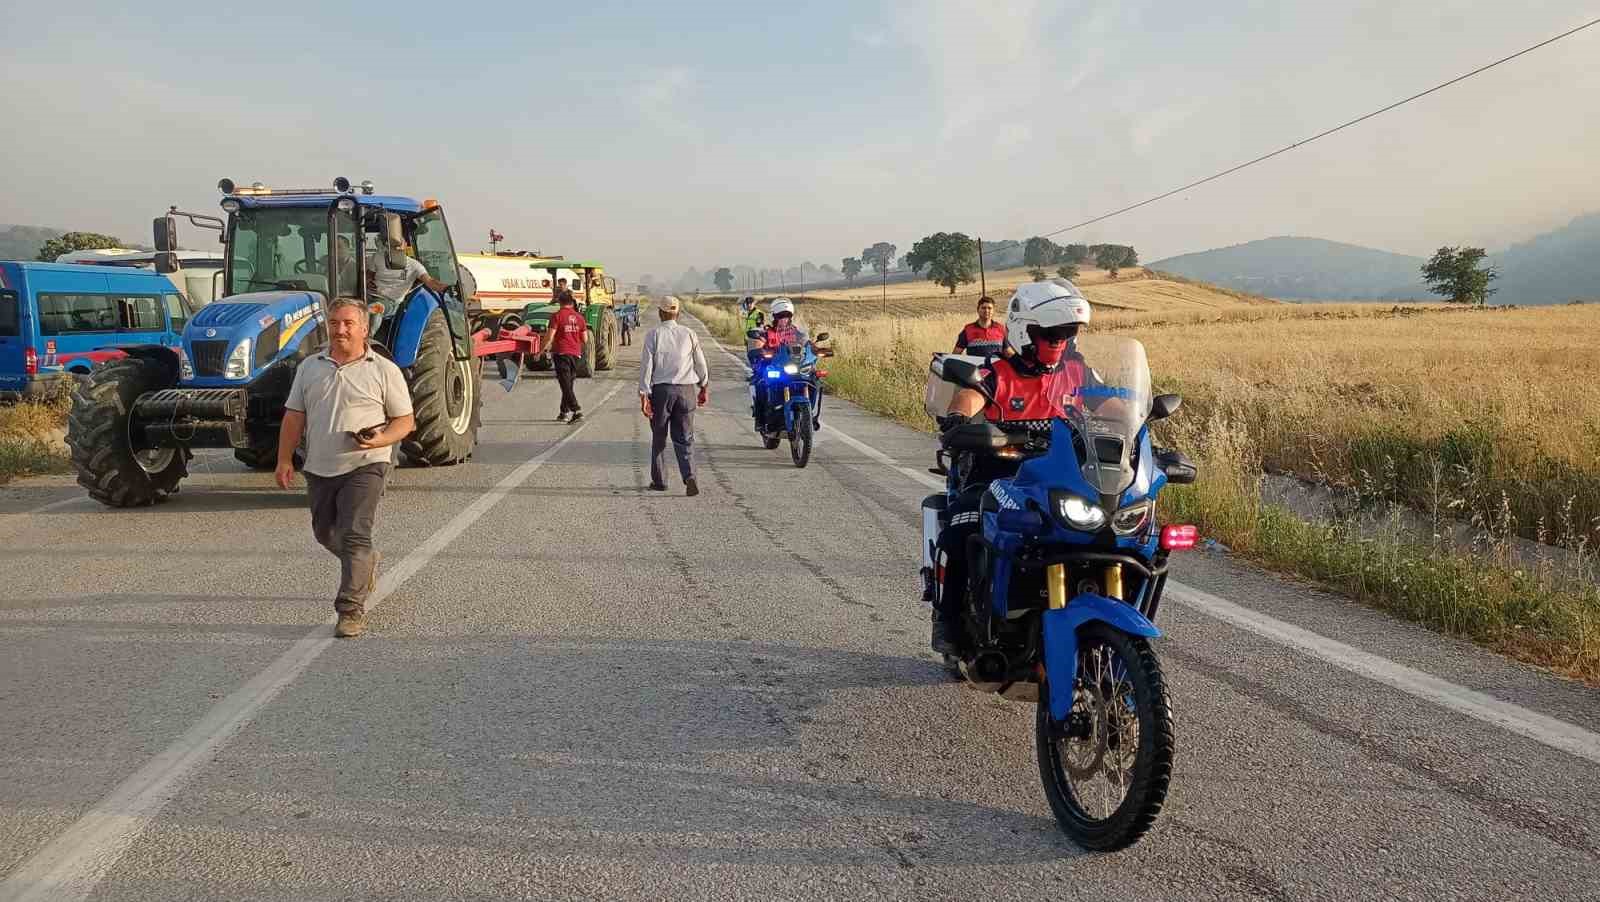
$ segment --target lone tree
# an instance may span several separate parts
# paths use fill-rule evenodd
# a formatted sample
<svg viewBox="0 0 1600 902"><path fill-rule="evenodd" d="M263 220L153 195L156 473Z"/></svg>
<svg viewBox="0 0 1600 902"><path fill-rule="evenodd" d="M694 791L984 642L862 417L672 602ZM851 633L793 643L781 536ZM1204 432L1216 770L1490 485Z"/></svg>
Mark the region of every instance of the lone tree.
<svg viewBox="0 0 1600 902"><path fill-rule="evenodd" d="M862 261L854 257L842 259L842 272L847 282L852 284L857 275L862 271Z"/></svg>
<svg viewBox="0 0 1600 902"><path fill-rule="evenodd" d="M1431 291L1454 303L1484 304L1489 296L1498 290L1489 287L1490 282L1498 278L1496 267L1479 265L1486 256L1484 248L1460 247L1441 247L1426 264L1421 267L1421 272Z"/></svg>
<svg viewBox="0 0 1600 902"><path fill-rule="evenodd" d="M914 271L919 271L925 266L929 273L928 279L947 288L952 296L958 285L975 282L978 265L976 242L965 234L940 232L926 237L917 242L907 256Z"/></svg>
<svg viewBox="0 0 1600 902"><path fill-rule="evenodd" d="M1119 269L1137 265L1138 256L1136 251L1131 246L1111 245L1097 245L1093 248L1096 266L1107 271L1111 278L1116 279Z"/></svg>
<svg viewBox="0 0 1600 902"><path fill-rule="evenodd" d="M75 231L66 233L57 238L47 240L42 246L37 256L37 261L54 262L59 255L80 250L117 248L123 246L116 237L97 233Z"/></svg>
<svg viewBox="0 0 1600 902"><path fill-rule="evenodd" d="M1076 279L1079 275L1079 268L1075 263L1067 262L1063 262L1056 270L1059 277L1069 280Z"/></svg>
<svg viewBox="0 0 1600 902"><path fill-rule="evenodd" d="M1023 264L1039 274L1036 278L1043 278L1044 269L1061 261L1065 250L1048 239L1036 236L1027 240L1024 249Z"/></svg>
<svg viewBox="0 0 1600 902"><path fill-rule="evenodd" d="M719 290L725 292L731 291L734 283L734 276L731 270L727 267L720 267L714 272L713 281Z"/></svg>
<svg viewBox="0 0 1600 902"><path fill-rule="evenodd" d="M895 262L896 246L886 242L879 242L861 252L860 260L863 264L869 266L881 276L886 274Z"/></svg>

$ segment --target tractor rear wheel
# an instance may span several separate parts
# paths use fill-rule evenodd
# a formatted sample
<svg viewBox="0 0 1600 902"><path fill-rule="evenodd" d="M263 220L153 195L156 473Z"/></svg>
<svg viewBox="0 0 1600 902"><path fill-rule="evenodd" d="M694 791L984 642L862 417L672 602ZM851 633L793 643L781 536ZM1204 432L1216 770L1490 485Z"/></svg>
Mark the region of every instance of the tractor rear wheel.
<svg viewBox="0 0 1600 902"><path fill-rule="evenodd" d="M425 324L416 361L412 367L409 382L415 419L415 430L401 445L401 450L412 463L424 466L451 465L469 460L476 443L481 403L481 359L476 357L461 361L454 358L452 339L442 310L434 310Z"/></svg>
<svg viewBox="0 0 1600 902"><path fill-rule="evenodd" d="M582 352L576 370L576 375L580 378L592 378L596 369L597 343L595 333L591 330L586 333Z"/></svg>
<svg viewBox="0 0 1600 902"><path fill-rule="evenodd" d="M107 362L97 367L74 394L66 438L79 484L96 500L110 507L148 506L177 491L179 482L187 475L187 457L184 448L164 448L136 452L130 445L129 415L138 396L170 386L170 375L158 361L132 357Z"/></svg>
<svg viewBox="0 0 1600 902"><path fill-rule="evenodd" d="M618 329L615 314L608 308L602 313L599 331L599 341L596 357L596 369L603 371L611 370L616 365L618 342Z"/></svg>

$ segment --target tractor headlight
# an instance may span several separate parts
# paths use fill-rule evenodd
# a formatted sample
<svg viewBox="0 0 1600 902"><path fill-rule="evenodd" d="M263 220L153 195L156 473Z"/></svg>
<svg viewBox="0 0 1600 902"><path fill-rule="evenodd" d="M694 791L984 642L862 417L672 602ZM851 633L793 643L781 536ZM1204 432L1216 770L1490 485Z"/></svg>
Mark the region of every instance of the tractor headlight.
<svg viewBox="0 0 1600 902"><path fill-rule="evenodd" d="M1113 530L1119 535L1128 535L1136 533L1143 529L1149 521L1152 505L1151 501L1143 501L1120 510L1113 516L1112 521Z"/></svg>
<svg viewBox="0 0 1600 902"><path fill-rule="evenodd" d="M785 374L794 375L799 372L799 368L796 364L790 363L784 365L783 370Z"/></svg>
<svg viewBox="0 0 1600 902"><path fill-rule="evenodd" d="M176 349L179 361L180 375L180 381L188 381L193 379L195 375L192 364L188 356L181 347Z"/></svg>
<svg viewBox="0 0 1600 902"><path fill-rule="evenodd" d="M244 379L248 377L250 368L252 341L249 337L239 342L227 360L224 373L224 377L228 379Z"/></svg>
<svg viewBox="0 0 1600 902"><path fill-rule="evenodd" d="M1054 492L1051 499L1055 514L1060 520L1070 527L1085 531L1097 530L1106 523L1106 514L1103 508L1076 495L1065 492Z"/></svg>

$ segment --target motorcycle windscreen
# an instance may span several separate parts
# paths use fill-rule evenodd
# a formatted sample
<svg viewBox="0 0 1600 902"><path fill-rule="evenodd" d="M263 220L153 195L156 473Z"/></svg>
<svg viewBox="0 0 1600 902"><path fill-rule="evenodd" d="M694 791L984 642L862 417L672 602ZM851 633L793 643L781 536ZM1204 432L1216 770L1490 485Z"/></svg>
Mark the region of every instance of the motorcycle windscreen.
<svg viewBox="0 0 1600 902"><path fill-rule="evenodd" d="M1086 335L1079 338L1075 349L1082 358L1069 361L1067 375L1072 384L1065 413L1086 443L1082 474L1088 483L1103 495L1119 495L1134 481L1139 432L1151 413L1153 398L1149 365L1143 344L1131 337L1111 335Z"/></svg>

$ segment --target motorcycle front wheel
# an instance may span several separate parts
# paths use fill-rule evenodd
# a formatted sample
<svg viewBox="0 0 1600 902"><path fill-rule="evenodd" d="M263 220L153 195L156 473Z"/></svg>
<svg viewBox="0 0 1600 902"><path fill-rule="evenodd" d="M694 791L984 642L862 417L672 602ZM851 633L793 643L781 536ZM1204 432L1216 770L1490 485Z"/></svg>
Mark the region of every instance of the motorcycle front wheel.
<svg viewBox="0 0 1600 902"><path fill-rule="evenodd" d="M794 415L794 427L789 436L791 454L794 464L799 468L806 467L812 450L813 434L811 415L809 407L802 405L796 407Z"/></svg>
<svg viewBox="0 0 1600 902"><path fill-rule="evenodd" d="M1132 845L1151 827L1164 804L1170 782L1175 746L1175 731L1168 692L1158 660L1146 639L1129 635L1096 621L1080 629L1077 670L1072 709L1066 723L1055 723L1049 712L1049 695L1056 687L1041 686L1036 718L1036 746L1042 782L1059 827L1075 842L1092 851L1112 851Z"/></svg>

